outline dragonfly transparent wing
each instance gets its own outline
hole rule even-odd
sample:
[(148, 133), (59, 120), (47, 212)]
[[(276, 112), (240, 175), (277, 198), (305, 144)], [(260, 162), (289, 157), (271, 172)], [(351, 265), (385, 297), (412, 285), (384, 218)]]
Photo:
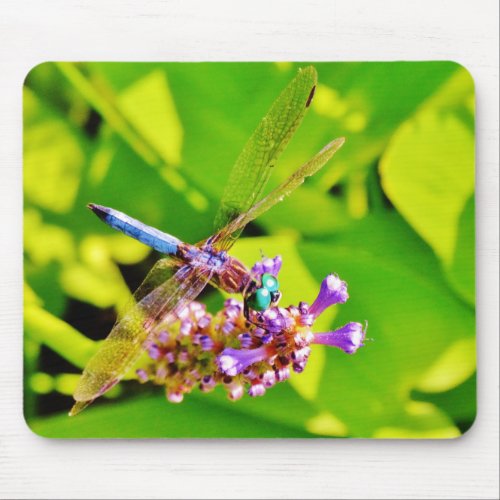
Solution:
[(156, 261), (141, 284), (133, 294), (134, 298), (133, 304), (140, 302), (145, 297), (155, 289), (167, 281), (172, 277), (182, 264), (179, 260), (170, 257), (166, 257)]
[(122, 308), (118, 312), (117, 322), (125, 315), (139, 302), (156, 288), (170, 279), (181, 266), (182, 262), (175, 258), (170, 257), (166, 257), (157, 261), (150, 270), (140, 286), (135, 290), (130, 301)]
[(218, 233), (214, 238), (215, 245), (220, 240), (224, 241), (231, 238), (234, 233), (243, 229), (248, 223), (264, 213), (277, 203), (281, 201), (303, 183), (306, 177), (313, 175), (324, 166), (344, 143), (344, 138), (338, 138), (328, 144), (310, 160), (302, 166), (284, 182), (246, 212), (241, 214)]
[(78, 413), (94, 400), (115, 385), (133, 365), (144, 349), (145, 345), (160, 322), (164, 322), (169, 314), (173, 317), (187, 304), (196, 298), (211, 278), (211, 272), (199, 270), (186, 265), (182, 267), (167, 281), (159, 285), (152, 291), (146, 295), (117, 322), (100, 348), (87, 364), (75, 390), (74, 397), (76, 402), (69, 415), (74, 415)]
[[(300, 70), (298, 74), (279, 96), (262, 120), (244, 147), (233, 168), (223, 194), (218, 212), (215, 219), (215, 228), (216, 232), (250, 208), (259, 198), (277, 159), (288, 143), (300, 124), (309, 106), (313, 96), (317, 80), (316, 70), (311, 66)], [(226, 239), (224, 250), (228, 249), (232, 242)], [(237, 233), (232, 240), (237, 238)]]

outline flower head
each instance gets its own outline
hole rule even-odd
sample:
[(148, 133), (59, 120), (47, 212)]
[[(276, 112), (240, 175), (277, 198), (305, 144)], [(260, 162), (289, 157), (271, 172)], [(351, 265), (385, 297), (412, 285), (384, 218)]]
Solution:
[(345, 282), (341, 281), (339, 277), (333, 274), (330, 274), (322, 281), (319, 294), (308, 311), (316, 318), (328, 307), (340, 303), (344, 303), (348, 300), (349, 296), (347, 292), (347, 286)]
[(230, 376), (234, 376), (244, 371), (249, 366), (265, 359), (272, 353), (272, 349), (264, 345), (254, 349), (243, 349), (225, 348), (222, 352), (216, 359), (217, 364), (220, 370)]
[[(165, 386), (167, 400), (171, 402), (181, 402), (185, 394), (197, 387), (203, 392), (209, 392), (219, 385), (223, 386), (231, 400), (241, 399), (245, 391), (252, 397), (265, 395), (266, 390), (290, 377), (291, 370), (300, 373), (305, 369), (311, 352), (311, 344), (321, 344), (339, 348), (352, 355), (363, 345), (365, 331), (360, 323), (351, 322), (332, 332), (315, 333), (311, 330), (315, 321), (326, 308), (332, 305), (347, 302), (347, 284), (332, 274), (323, 279), (318, 296), (310, 307), (306, 302), (300, 302), (297, 306), (281, 307), (271, 307), (262, 312), (251, 311), (249, 319), (245, 317), (242, 303), (234, 299), (225, 300), (223, 309), (215, 315), (207, 314), (204, 305), (193, 301), (178, 314), (178, 320), (162, 329), (148, 349), (151, 360), (149, 366), (139, 369), (136, 374), (141, 382), (151, 381), (156, 384)], [(282, 262), (280, 257), (264, 259), (253, 266), (252, 272), (259, 278), (266, 273), (276, 276), (280, 270)]]
[(266, 273), (276, 277), (281, 269), (282, 263), (282, 259), (279, 255), (273, 258), (265, 258), (255, 264), (252, 268), (252, 273), (257, 276), (261, 276)]
[(348, 354), (354, 354), (358, 349), (364, 345), (363, 342), (366, 335), (366, 331), (360, 323), (352, 322), (332, 332), (322, 333), (316, 333), (312, 343), (333, 346), (341, 349)]

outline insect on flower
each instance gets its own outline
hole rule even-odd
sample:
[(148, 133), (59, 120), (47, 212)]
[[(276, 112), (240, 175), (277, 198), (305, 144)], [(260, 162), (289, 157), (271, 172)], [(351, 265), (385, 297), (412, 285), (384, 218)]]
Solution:
[[(273, 306), (260, 313), (260, 327), (250, 327), (245, 317), (243, 304), (235, 299), (226, 299), (223, 310), (213, 316), (207, 312), (204, 305), (194, 301), (184, 307), (176, 322), (158, 326), (160, 332), (148, 350), (150, 361), (147, 366), (137, 370), (138, 379), (143, 383), (150, 382), (165, 387), (166, 397), (170, 402), (180, 403), (185, 395), (197, 387), (203, 392), (210, 392), (218, 385), (222, 385), (232, 401), (242, 397), (245, 391), (252, 397), (264, 395), (267, 389), (289, 378), (292, 370), (299, 373), (304, 370), (308, 360), (312, 344), (323, 344), (339, 348), (349, 354), (354, 354), (363, 344), (366, 332), (360, 323), (351, 322), (332, 332), (313, 333), (312, 328), (315, 321), (328, 306), (347, 302), (348, 296), (346, 283), (334, 275), (329, 275), (323, 281), (317, 297), (311, 306), (304, 302), (286, 308)], [(268, 273), (276, 278), (281, 266), (281, 257), (265, 259), (254, 266), (251, 271), (264, 282)]]
[(317, 82), (316, 70), (312, 66), (301, 70), (275, 101), (244, 147), (232, 170), (215, 219), (215, 234), (194, 245), (184, 243), (175, 237), (148, 226), (116, 210), (91, 203), (88, 207), (108, 225), (142, 242), (167, 256), (156, 263), (134, 295), (135, 302), (116, 323), (100, 349), (89, 361), (79, 381), (74, 394), (75, 403), (69, 415), (75, 415), (117, 383), (133, 365), (147, 346), (159, 335), (159, 327), (177, 320), (179, 316), (209, 283), (227, 292), (242, 294), (244, 301), (244, 313), (247, 320), (258, 325), (259, 316), (255, 313), (273, 310), (281, 296), (277, 279), (272, 273), (256, 276), (241, 262), (227, 253), (245, 226), (251, 221), (268, 210), (303, 183), (305, 178), (314, 174), (331, 158), (344, 142), (343, 138), (333, 140), (278, 187), (261, 199), (263, 189), (277, 160), (300, 124), (312, 100)]

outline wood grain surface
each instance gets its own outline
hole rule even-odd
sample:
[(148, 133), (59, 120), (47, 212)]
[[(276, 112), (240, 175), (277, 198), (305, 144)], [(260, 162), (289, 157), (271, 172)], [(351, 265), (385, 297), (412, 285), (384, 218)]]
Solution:
[[(498, 220), (498, 118), (498, 0), (421, 0), (417, 2), (354, 0), (306, 0), (299, 2), (276, 0), (228, 1), (168, 1), (2, 0), (0, 7), (0, 205), (1, 228), (0, 291), (0, 498), (388, 498), (498, 498), (499, 425)], [(447, 441), (288, 440), (56, 441), (32, 435), (22, 417), (22, 118), (21, 83), (31, 67), (46, 60), (169, 61), (230, 60), (427, 60), (453, 59), (468, 68), (477, 83), (477, 188), (478, 416), (474, 426), (462, 439)]]

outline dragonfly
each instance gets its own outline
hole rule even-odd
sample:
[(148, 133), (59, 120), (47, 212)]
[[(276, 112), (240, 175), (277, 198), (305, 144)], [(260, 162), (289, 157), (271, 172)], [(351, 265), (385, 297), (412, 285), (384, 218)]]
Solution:
[(274, 102), (245, 145), (232, 169), (214, 221), (214, 233), (208, 238), (193, 245), (145, 224), (117, 210), (92, 203), (87, 205), (100, 219), (113, 228), (153, 248), (166, 256), (157, 261), (133, 296), (132, 304), (117, 320), (108, 336), (84, 368), (74, 393), (75, 404), (68, 415), (74, 416), (119, 382), (131, 368), (154, 338), (160, 325), (172, 320), (210, 284), (228, 293), (241, 294), (244, 300), (246, 316), (251, 311), (261, 311), (276, 304), (281, 295), (276, 277), (268, 276), (256, 278), (246, 266), (228, 252), (247, 224), (282, 200), (304, 182), (305, 178), (314, 174), (326, 164), (344, 143), (344, 138), (337, 138), (329, 143), (280, 185), (265, 196), (261, 195), (277, 160), (298, 128), (311, 104), (317, 84), (317, 73), (313, 66), (301, 69)]

